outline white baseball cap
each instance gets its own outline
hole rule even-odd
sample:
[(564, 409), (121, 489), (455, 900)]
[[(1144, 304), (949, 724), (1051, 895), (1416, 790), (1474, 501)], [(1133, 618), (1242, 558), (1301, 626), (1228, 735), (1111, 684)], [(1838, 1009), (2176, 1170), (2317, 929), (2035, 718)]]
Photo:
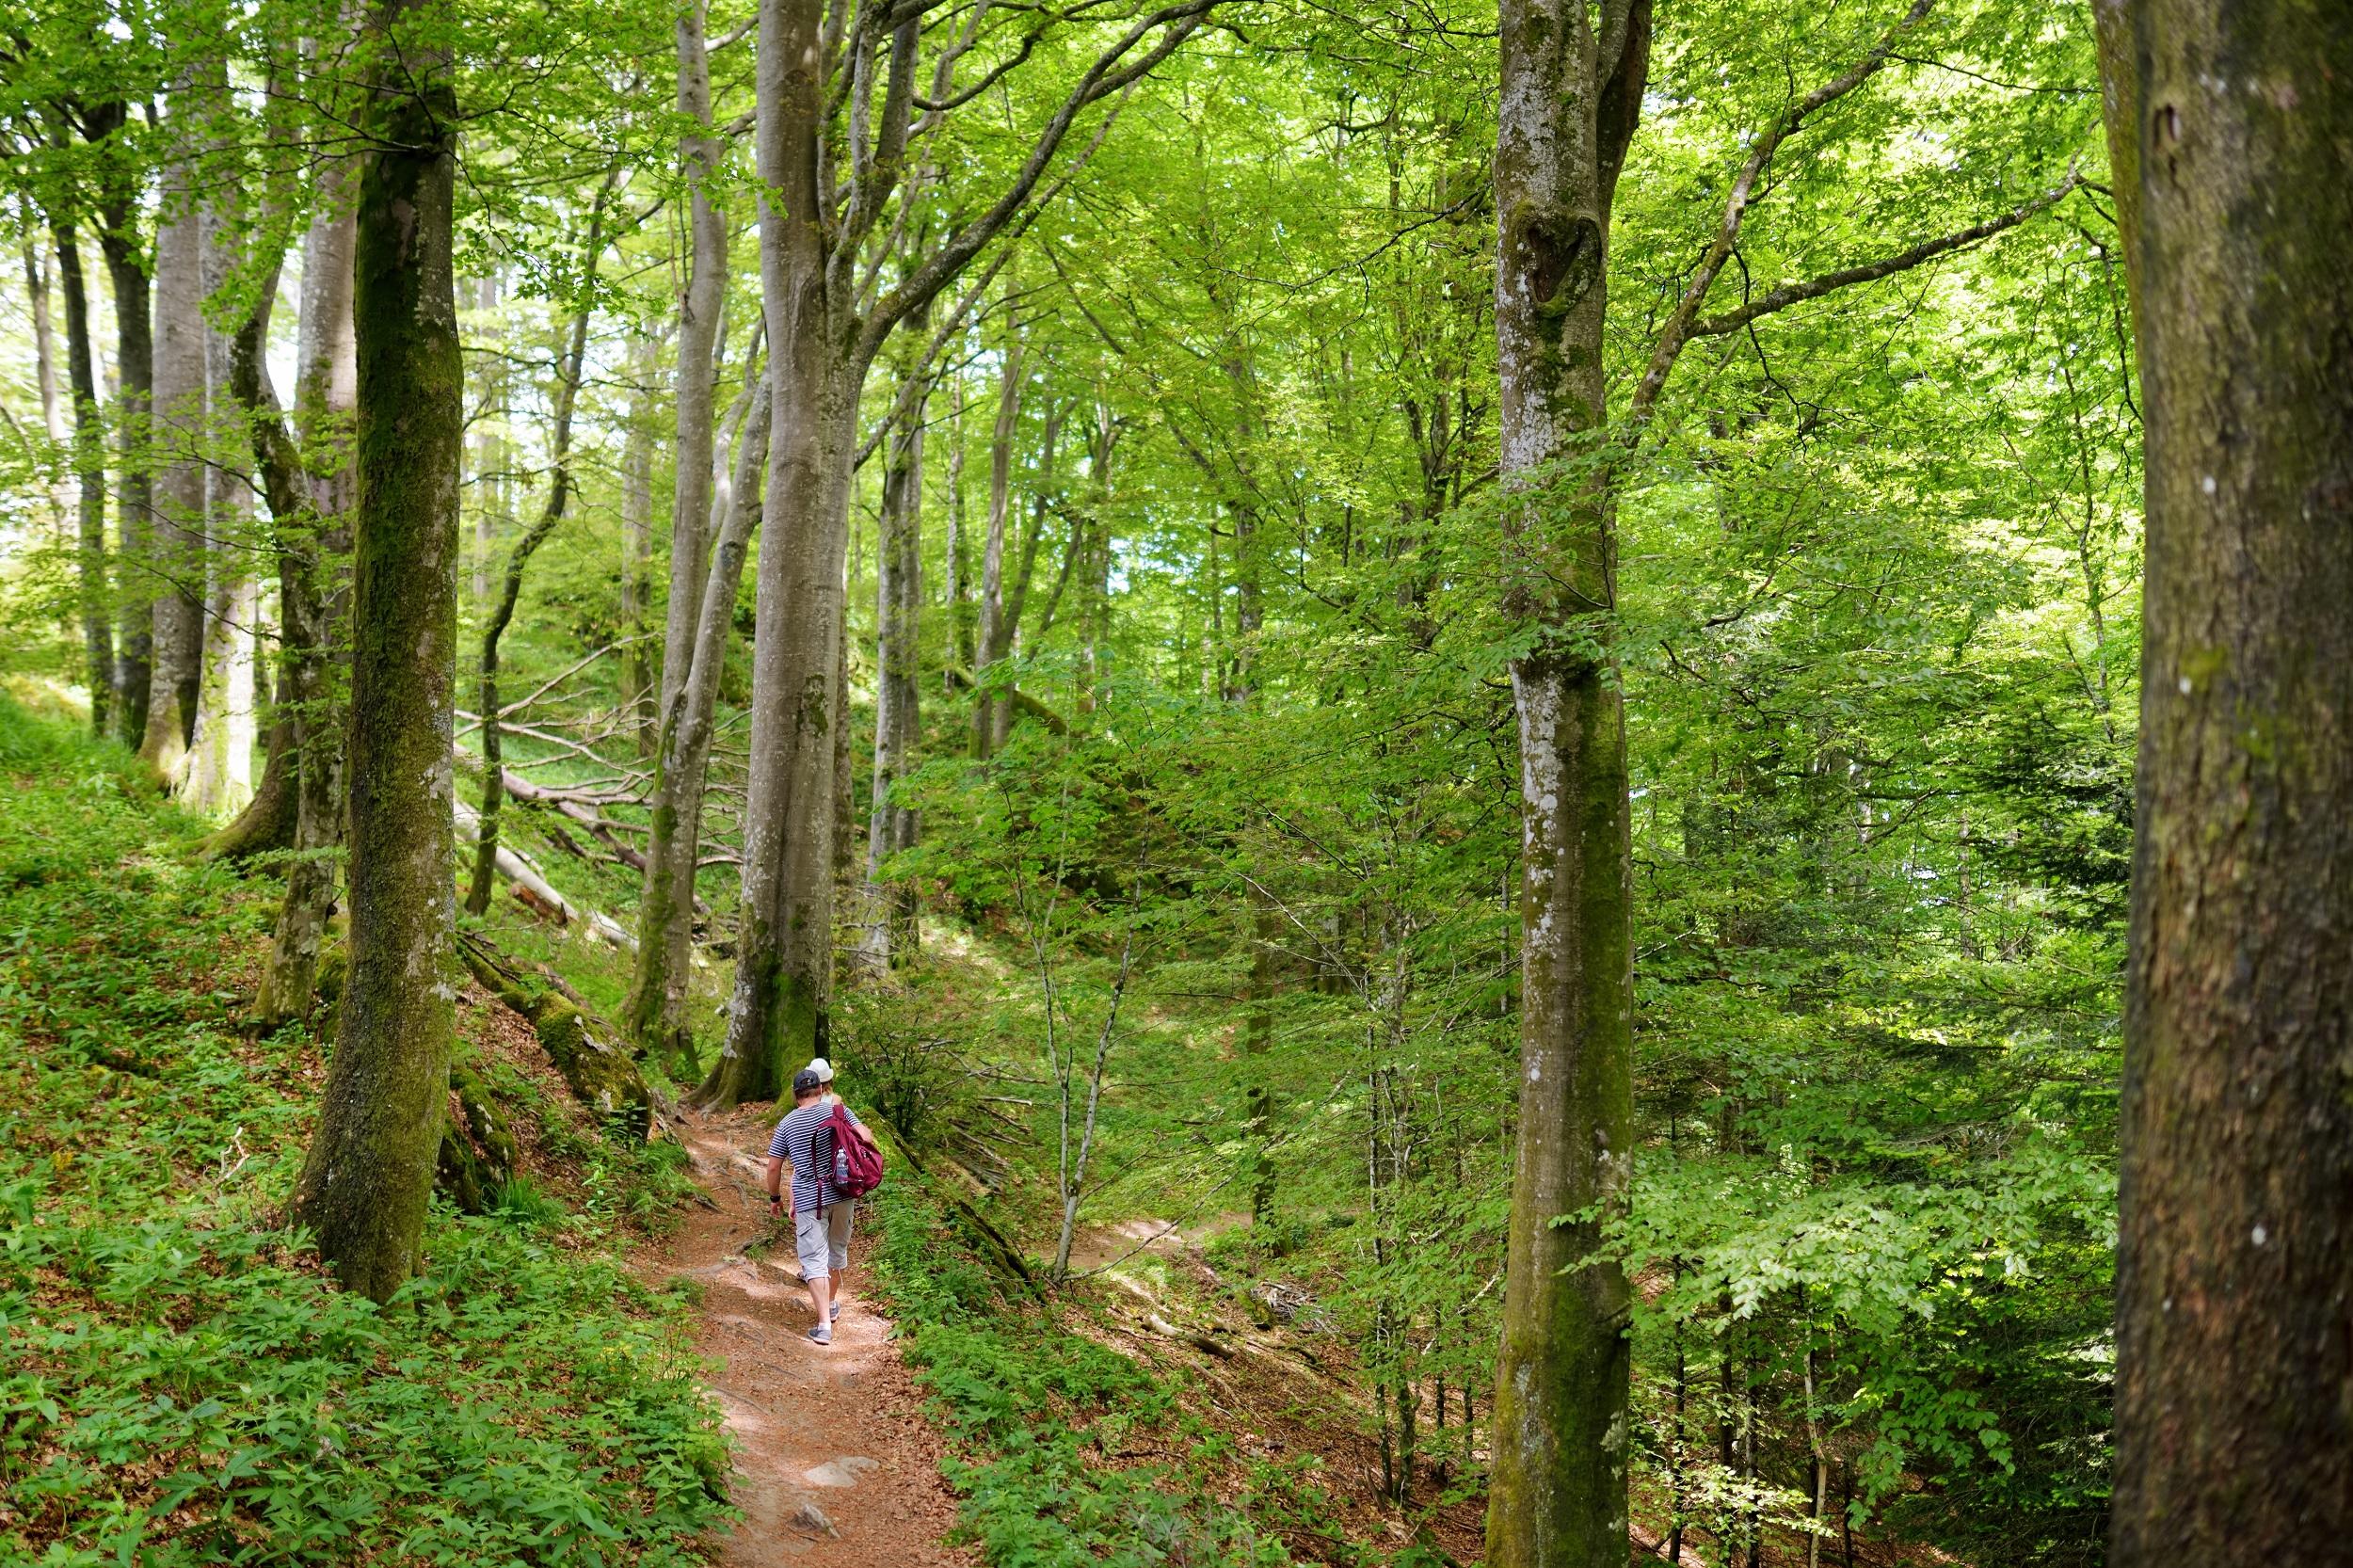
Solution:
[(822, 1057), (816, 1057), (802, 1070), (815, 1073), (822, 1083), (830, 1083), (834, 1078), (834, 1070), (829, 1061)]

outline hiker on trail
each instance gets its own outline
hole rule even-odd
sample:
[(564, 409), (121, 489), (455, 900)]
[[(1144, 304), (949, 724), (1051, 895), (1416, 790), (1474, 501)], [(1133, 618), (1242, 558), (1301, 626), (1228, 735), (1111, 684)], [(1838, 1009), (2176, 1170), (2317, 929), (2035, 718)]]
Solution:
[[(842, 1123), (863, 1134), (863, 1125), (825, 1089), (831, 1071), (828, 1064), (816, 1063), (795, 1074), (792, 1084), (795, 1105), (776, 1126), (764, 1176), (773, 1214), (788, 1212), (792, 1216), (798, 1260), (817, 1317), (808, 1337), (820, 1346), (831, 1344), (831, 1324), (840, 1314), (840, 1291), (847, 1263), (855, 1198), (836, 1184), (842, 1164), (836, 1158)], [(780, 1191), (782, 1172), (789, 1161), (792, 1172), (789, 1193)]]

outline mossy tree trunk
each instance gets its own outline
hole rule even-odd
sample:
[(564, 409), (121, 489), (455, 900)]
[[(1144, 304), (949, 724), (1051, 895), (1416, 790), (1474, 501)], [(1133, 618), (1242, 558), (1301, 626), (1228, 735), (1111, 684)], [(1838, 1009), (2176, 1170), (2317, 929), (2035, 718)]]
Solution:
[(383, 1301), (415, 1272), (439, 1146), (453, 1033), (452, 700), (456, 647), (463, 378), (451, 262), (456, 104), (450, 55), (417, 39), (426, 0), (380, 0), (368, 15), (376, 59), (357, 208), (355, 290), (358, 495), (352, 620), (350, 948), (321, 1115), (292, 1208), (346, 1287)]
[(2353, 34), (2341, 7), (2310, 0), (2102, 0), (2103, 55), (2132, 259), (2146, 449), (2146, 567), (2136, 840), (2122, 1095), (2114, 1563), (2243, 1565), (2341, 1554), (2353, 1530), (2353, 280), (2343, 253), (2353, 226)]
[(1501, 115), (1496, 173), (1499, 232), (1497, 292), (1502, 478), (1529, 498), (1504, 517), (1512, 565), (1506, 609), (1534, 634), (1512, 671), (1521, 764), (1521, 1086), (1502, 1334), (1492, 1423), (1487, 1560), (1495, 1568), (1623, 1568), (1628, 1555), (1629, 1293), (1618, 1263), (1588, 1260), (1627, 1197), (1632, 1158), (1630, 851), (1625, 721), (1608, 620), (1614, 608), (1612, 517), (1602, 484), (1572, 466), (1591, 451), (1604, 423), (1605, 247), (1616, 181), (1638, 115), (1650, 42), (1647, 0), (1609, 0), (1594, 15), (1581, 0), (1506, 0), (1501, 14)]

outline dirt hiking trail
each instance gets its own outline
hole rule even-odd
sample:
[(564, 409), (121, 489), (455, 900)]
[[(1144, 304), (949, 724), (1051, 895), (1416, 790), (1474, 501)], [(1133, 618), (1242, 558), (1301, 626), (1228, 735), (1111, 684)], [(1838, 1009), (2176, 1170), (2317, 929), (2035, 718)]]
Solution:
[(684, 1275), (704, 1286), (695, 1348), (714, 1364), (712, 1383), (737, 1450), (731, 1494), (744, 1519), (712, 1547), (724, 1568), (762, 1568), (810, 1560), (834, 1568), (897, 1568), (901, 1565), (972, 1565), (973, 1554), (939, 1544), (956, 1518), (956, 1503), (936, 1470), (945, 1446), (866, 1290), (866, 1215), (859, 1214), (845, 1302), (829, 1349), (806, 1338), (813, 1318), (787, 1230), (772, 1237), (761, 1257), (746, 1256), (745, 1248), (770, 1234), (761, 1175), (775, 1108), (756, 1107), (725, 1115), (683, 1115), (673, 1126), (709, 1203), (694, 1205), (677, 1233), (638, 1258), (639, 1270), (652, 1280)]

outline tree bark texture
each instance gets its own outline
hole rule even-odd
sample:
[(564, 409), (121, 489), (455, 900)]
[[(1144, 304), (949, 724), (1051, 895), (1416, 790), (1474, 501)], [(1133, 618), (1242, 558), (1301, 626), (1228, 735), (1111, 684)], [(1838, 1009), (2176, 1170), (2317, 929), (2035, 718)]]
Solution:
[(451, 258), (456, 109), (450, 56), (404, 37), (425, 0), (380, 0), (370, 15), (379, 59), (364, 118), (370, 147), (359, 183), (355, 248), (358, 494), (353, 599), (353, 696), (350, 729), (350, 954), (318, 1128), (293, 1204), (344, 1286), (382, 1301), (415, 1272), (440, 1139), (454, 1028), (455, 990), (448, 968), (454, 929), (452, 712), (456, 632), (463, 381)]
[(885, 887), (883, 872), (889, 857), (914, 846), (918, 825), (913, 807), (893, 798), (894, 790), (912, 769), (920, 727), (921, 498), (924, 399), (919, 394), (906, 424), (888, 438), (881, 500), (877, 576), (875, 757), (872, 788), (866, 875), (870, 924), (865, 942), (869, 961), (885, 967), (916, 942), (915, 905), (911, 888)]
[(103, 421), (98, 400), (87, 293), (76, 233), (72, 224), (60, 223), (53, 227), (66, 322), (68, 387), (73, 408), (73, 463), (77, 488), (77, 559), (86, 680), (89, 693), (93, 734), (108, 733), (116, 678), (108, 558), (104, 528), (105, 496)]
[(159, 777), (177, 787), (184, 770), (200, 677), (206, 488), (204, 467), (200, 458), (206, 423), (201, 219), (194, 205), (187, 165), (168, 164), (162, 184), (163, 211), (155, 244), (153, 384), (149, 429), (153, 464), (153, 511), (148, 539), (147, 563), (152, 597), (151, 696), (137, 755)]
[(1501, 475), (1528, 498), (1504, 520), (1513, 565), (1506, 609), (1536, 633), (1512, 670), (1521, 760), (1522, 1076), (1501, 1344), (1495, 1395), (1486, 1560), (1495, 1568), (1623, 1568), (1628, 1554), (1629, 1292), (1619, 1264), (1586, 1261), (1628, 1194), (1632, 1148), (1630, 844), (1625, 730), (1618, 670), (1605, 652), (1613, 605), (1611, 515), (1596, 480), (1565, 469), (1597, 437), (1604, 421), (1605, 247), (1616, 178), (1638, 114), (1650, 41), (1646, 0), (1612, 0), (1593, 14), (1581, 0), (1506, 0), (1500, 16), (1501, 97), (1496, 179), (1499, 232), (1497, 292)]
[(2101, 0), (2109, 103), (2137, 195), (2133, 263), (2146, 449), (2146, 573), (2136, 840), (2122, 1097), (2114, 1562), (2121, 1568), (2177, 1563), (2253, 1564), (2341, 1555), (2353, 1529), (2353, 283), (2343, 251), (2353, 224), (2353, 36), (2341, 7), (2310, 0)]

